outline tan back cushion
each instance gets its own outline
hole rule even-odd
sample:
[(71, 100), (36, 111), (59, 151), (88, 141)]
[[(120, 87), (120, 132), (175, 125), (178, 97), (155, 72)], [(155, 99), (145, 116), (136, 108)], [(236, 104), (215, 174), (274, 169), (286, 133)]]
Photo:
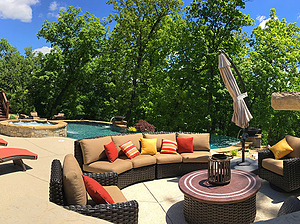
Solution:
[(127, 202), (127, 200), (121, 191), (117, 186), (103, 186), (104, 188), (109, 194), (115, 203), (120, 203)]
[(142, 133), (138, 133), (136, 134), (122, 135), (116, 136), (112, 136), (112, 139), (115, 145), (116, 146), (119, 153), (119, 155), (125, 155), (119, 146), (120, 145), (128, 141), (128, 140), (132, 140), (131, 141), (140, 152), (141, 147), (140, 146), (140, 138), (143, 137)]
[(147, 139), (152, 139), (157, 138), (157, 151), (160, 151), (162, 146), (162, 139), (170, 140), (172, 141), (176, 141), (176, 133), (172, 133), (168, 134), (144, 134), (144, 137)]
[(193, 137), (193, 150), (196, 151), (210, 151), (210, 134), (208, 133), (192, 134), (188, 134), (178, 133), (177, 137), (180, 138), (189, 138)]
[(65, 197), (68, 204), (69, 205), (86, 205), (87, 203), (87, 195), (86, 190), (82, 176), (82, 172), (77, 161), (73, 155), (69, 154), (65, 156), (63, 166), (63, 182)]
[(106, 155), (104, 145), (108, 144), (112, 141), (111, 136), (105, 136), (107, 137), (103, 137), (92, 139), (84, 139), (80, 141), (80, 143), (83, 155), (83, 160), (84, 164), (88, 164), (99, 160), (102, 159), (106, 158)]
[(293, 150), (289, 155), (288, 153), (288, 157), (293, 158), (300, 157), (300, 138), (299, 138), (292, 136), (288, 135), (285, 137), (287, 142), (293, 149)]

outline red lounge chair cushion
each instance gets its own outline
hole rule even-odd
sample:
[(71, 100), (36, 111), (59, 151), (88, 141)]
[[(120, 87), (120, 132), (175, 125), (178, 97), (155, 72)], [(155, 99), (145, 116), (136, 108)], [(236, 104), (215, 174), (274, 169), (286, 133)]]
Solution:
[(87, 190), (93, 201), (97, 204), (103, 204), (110, 203), (108, 204), (114, 203), (113, 199), (112, 198), (108, 192), (106, 191), (102, 185), (92, 178), (84, 175), (82, 175), (84, 180), (85, 186)]
[(181, 153), (193, 153), (193, 137), (191, 138), (178, 138), (177, 136), (178, 152)]
[(0, 139), (0, 144), (5, 145), (3, 146), (7, 146), (8, 142), (3, 139)]
[(108, 159), (111, 163), (115, 161), (118, 157), (118, 151), (114, 143), (111, 141), (109, 144), (105, 145), (104, 145), (106, 156), (107, 154)]
[(33, 159), (36, 160), (38, 155), (28, 150), (19, 148), (1, 148), (0, 151), (0, 160), (5, 159), (12, 157), (21, 157), (29, 159)]

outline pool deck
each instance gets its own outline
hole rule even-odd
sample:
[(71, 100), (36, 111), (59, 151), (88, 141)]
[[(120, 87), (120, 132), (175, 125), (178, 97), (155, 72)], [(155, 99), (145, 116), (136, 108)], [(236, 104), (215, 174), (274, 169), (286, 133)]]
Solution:
[[(0, 163), (0, 184), (1, 188), (0, 199), (0, 209), (1, 213), (0, 218), (0, 223), (73, 223), (109, 223), (105, 221), (91, 217), (81, 215), (49, 202), (49, 184), (51, 163), (53, 159), (58, 159), (62, 162), (65, 155), (73, 152), (74, 139), (61, 137), (31, 138), (11, 137), (0, 135), (0, 137), (8, 141), (8, 147), (15, 147), (24, 148), (38, 154), (38, 160), (23, 160), (26, 165), (27, 171), (25, 172), (11, 162)], [(179, 177), (174, 177), (140, 183), (127, 187), (122, 190), (127, 200), (136, 199), (139, 204), (139, 223), (146, 224), (160, 223), (177, 224), (186, 223), (183, 214), (183, 195), (178, 186)], [(278, 211), (283, 201), (290, 195), (300, 196), (300, 190), (290, 193), (280, 192), (273, 190), (267, 182), (263, 180), (261, 189), (257, 195), (257, 215), (255, 221), (266, 220), (276, 217)]]

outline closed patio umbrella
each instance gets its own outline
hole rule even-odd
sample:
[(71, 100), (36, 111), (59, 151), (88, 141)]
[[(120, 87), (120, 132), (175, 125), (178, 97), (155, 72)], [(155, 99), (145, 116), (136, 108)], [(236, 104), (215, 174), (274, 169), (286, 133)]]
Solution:
[[(241, 93), (241, 92), (234, 76), (231, 70), (230, 64), (231, 65), (232, 64), (229, 60), (231, 59), (221, 50), (220, 49), (219, 59), (219, 63), (218, 67), (223, 80), (226, 87), (233, 99), (233, 110), (234, 110), (232, 118), (232, 122), (233, 122), (238, 126), (244, 129), (244, 134), (246, 128), (247, 130), (249, 121), (253, 118), (244, 100), (245, 97), (247, 97), (247, 92), (243, 93)], [(246, 135), (243, 134), (242, 141), (242, 150), (243, 148), (242, 157), (242, 164), (244, 161), (244, 155), (245, 141)], [(237, 73), (238, 73), (234, 65), (233, 65)]]

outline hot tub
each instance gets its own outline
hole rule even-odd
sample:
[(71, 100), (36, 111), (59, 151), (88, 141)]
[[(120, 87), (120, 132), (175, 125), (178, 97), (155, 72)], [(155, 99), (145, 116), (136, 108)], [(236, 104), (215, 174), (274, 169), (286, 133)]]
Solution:
[(57, 121), (37, 120), (27, 119), (23, 119), (21, 120), (9, 120), (1, 121), (0, 124), (0, 133), (4, 135), (15, 137), (27, 137), (31, 138), (36, 137), (66, 137), (67, 135), (67, 123), (62, 121)]

